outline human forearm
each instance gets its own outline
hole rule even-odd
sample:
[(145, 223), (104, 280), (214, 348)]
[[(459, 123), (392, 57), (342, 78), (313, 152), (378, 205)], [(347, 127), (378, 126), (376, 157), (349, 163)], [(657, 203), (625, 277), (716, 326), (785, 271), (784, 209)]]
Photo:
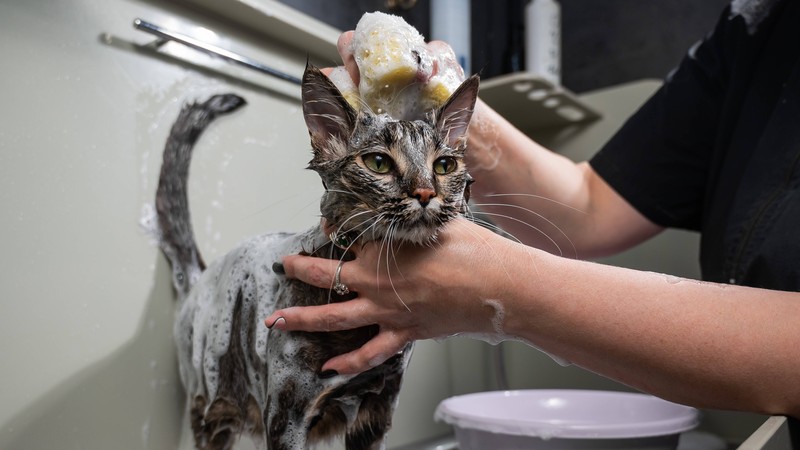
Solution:
[(526, 244), (554, 251), (556, 246), (569, 252), (571, 248), (566, 235), (576, 236), (589, 198), (582, 169), (573, 162), (541, 146), (529, 138), (484, 103), (478, 100), (469, 133), (468, 150), (466, 156), (468, 167), (476, 181), (472, 186), (472, 198), (474, 203), (496, 223)]
[[(676, 401), (704, 407), (742, 409), (771, 413), (800, 414), (800, 389), (795, 381), (800, 365), (795, 355), (800, 333), (792, 318), (797, 318), (800, 301), (797, 294), (707, 283), (667, 276), (557, 258), (537, 252), (535, 268), (513, 277), (521, 282), (507, 291), (503, 304), (507, 311), (504, 332), (519, 337), (578, 365), (648, 392)], [(520, 248), (520, 257), (529, 250)]]
[(478, 100), (469, 134), (469, 146), (466, 156), (467, 164), (476, 181), (472, 187), (473, 203), (494, 222), (526, 244), (560, 255), (576, 258), (585, 258), (608, 255), (624, 249), (657, 233), (660, 229), (638, 213), (597, 175), (587, 163), (576, 163), (537, 144), (484, 103)]

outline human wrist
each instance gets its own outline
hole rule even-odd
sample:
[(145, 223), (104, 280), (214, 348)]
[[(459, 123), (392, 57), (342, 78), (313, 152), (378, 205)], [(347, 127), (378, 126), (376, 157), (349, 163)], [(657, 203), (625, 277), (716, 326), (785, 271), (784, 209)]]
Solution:
[(535, 323), (541, 315), (543, 310), (542, 300), (546, 297), (546, 289), (550, 289), (547, 284), (553, 279), (546, 274), (551, 273), (550, 267), (555, 263), (556, 257), (544, 251), (511, 241), (507, 249), (506, 261), (511, 261), (505, 268), (507, 275), (504, 282), (498, 289), (498, 299), (504, 310), (504, 320), (496, 332), (507, 338), (526, 341), (530, 341), (535, 330)]
[(470, 171), (474, 174), (495, 169), (498, 165), (500, 160), (500, 128), (499, 124), (500, 116), (479, 98), (476, 102), (468, 134), (468, 148), (465, 158)]

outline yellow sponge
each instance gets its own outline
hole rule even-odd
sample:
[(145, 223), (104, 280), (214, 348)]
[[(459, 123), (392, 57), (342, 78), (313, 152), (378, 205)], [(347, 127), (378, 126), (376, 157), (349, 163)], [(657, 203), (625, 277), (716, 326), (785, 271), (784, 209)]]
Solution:
[[(401, 17), (378, 12), (363, 14), (356, 27), (352, 42), (352, 51), (362, 77), (356, 92), (351, 80), (348, 86), (346, 72), (341, 71), (331, 78), (351, 104), (358, 109), (365, 105), (378, 114), (387, 114), (392, 118), (410, 120), (421, 118), (431, 109), (441, 106), (464, 79), (464, 75), (456, 63), (454, 68), (455, 57), (446, 45), (446, 50), (433, 54), (426, 45), (424, 37)], [(434, 75), (434, 64), (438, 69)]]

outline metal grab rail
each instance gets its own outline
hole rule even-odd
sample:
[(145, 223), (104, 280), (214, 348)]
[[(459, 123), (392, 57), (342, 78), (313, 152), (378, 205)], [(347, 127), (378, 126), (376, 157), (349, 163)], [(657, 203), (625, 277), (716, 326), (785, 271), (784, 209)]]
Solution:
[(252, 59), (230, 51), (198, 40), (189, 36), (174, 32), (136, 17), (133, 23), (134, 28), (155, 35), (159, 39), (150, 45), (157, 48), (169, 41), (176, 42), (207, 54), (244, 67), (299, 85), (301, 84), (301, 79), (272, 68)]

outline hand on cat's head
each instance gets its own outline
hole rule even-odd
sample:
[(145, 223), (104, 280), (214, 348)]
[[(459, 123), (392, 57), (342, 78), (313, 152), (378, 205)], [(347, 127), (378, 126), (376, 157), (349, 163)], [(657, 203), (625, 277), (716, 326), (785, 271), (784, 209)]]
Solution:
[[(360, 83), (360, 73), (353, 54), (352, 43), (354, 33), (353, 29), (342, 33), (339, 37), (337, 43), (337, 49), (342, 59), (344, 68), (348, 73), (356, 86)], [(325, 75), (329, 76), (334, 69), (333, 67), (331, 67), (320, 69)]]
[[(454, 52), (450, 46), (445, 41), (431, 41), (426, 44), (429, 53), (436, 56), (433, 60), (433, 69), (429, 75), (420, 70), (417, 77), (419, 82), (425, 83), (440, 72), (444, 68), (451, 69), (460, 67)], [(337, 43), (337, 49), (342, 59), (344, 69), (347, 71), (354, 84), (358, 86), (360, 82), (360, 72), (354, 56), (353, 47), (353, 42), (354, 31), (350, 30), (342, 33), (339, 37)], [(334, 69), (334, 67), (320, 69), (325, 75), (329, 76)]]

